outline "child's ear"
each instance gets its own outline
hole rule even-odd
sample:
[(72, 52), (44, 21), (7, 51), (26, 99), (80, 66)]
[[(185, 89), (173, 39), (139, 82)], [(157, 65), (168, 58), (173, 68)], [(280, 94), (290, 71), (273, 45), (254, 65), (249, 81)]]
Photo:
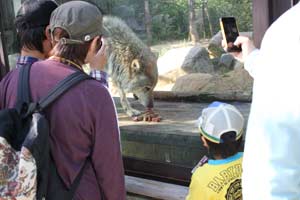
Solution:
[(209, 147), (207, 142), (204, 136), (201, 136), (201, 139), (203, 143), (203, 146), (207, 148)]

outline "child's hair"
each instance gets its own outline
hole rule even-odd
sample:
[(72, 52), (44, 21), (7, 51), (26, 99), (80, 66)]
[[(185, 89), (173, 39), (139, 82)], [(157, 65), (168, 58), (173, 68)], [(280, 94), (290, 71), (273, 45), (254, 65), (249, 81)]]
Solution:
[(242, 141), (242, 137), (241, 137), (237, 140), (235, 140), (236, 136), (236, 134), (234, 131), (230, 131), (223, 134), (222, 133), (221, 139), (225, 142), (221, 143), (215, 143), (210, 141), (206, 139), (206, 141), (209, 147), (209, 152), (210, 156), (214, 157), (216, 156), (220, 156), (223, 158), (227, 158), (236, 154), (240, 149)]

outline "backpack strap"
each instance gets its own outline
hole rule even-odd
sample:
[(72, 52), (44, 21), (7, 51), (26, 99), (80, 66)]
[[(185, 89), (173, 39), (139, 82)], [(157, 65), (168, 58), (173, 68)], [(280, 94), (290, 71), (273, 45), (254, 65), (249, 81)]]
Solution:
[(31, 95), (29, 83), (30, 70), (32, 63), (29, 63), (24, 66), (20, 67), (19, 77), (18, 82), (17, 99), (16, 108), (19, 113), (21, 113), (25, 110), (26, 112), (27, 108), (27, 107), (31, 101)]
[[(57, 99), (71, 88), (80, 82), (84, 80), (90, 79), (94, 79), (93, 78), (81, 71), (76, 71), (61, 81), (48, 93), (46, 97), (44, 97), (40, 100), (38, 102), (34, 102), (28, 103), (27, 98), (31, 99), (30, 94), (24, 95), (20, 97), (24, 100), (21, 100), (22, 104), (18, 104), (17, 110), (18, 108), (21, 114), (22, 113), (23, 113), (23, 117), (26, 117), (36, 111), (41, 112)], [(30, 89), (27, 85), (25, 89)], [(27, 78), (22, 80), (26, 82)]]
[(90, 157), (87, 158), (83, 166), (80, 170), (79, 173), (69, 187), (66, 186), (66, 185), (60, 176), (58, 172), (52, 155), (50, 155), (49, 172), (48, 179), (48, 183), (46, 192), (45, 199), (50, 200), (61, 200), (59, 199), (68, 200), (72, 200), (79, 185), (82, 178), (84, 172), (87, 166), (90, 161)]
[(20, 67), (19, 78), (18, 83), (17, 100), (16, 107), (17, 111), (21, 114), (25, 112), (26, 112), (25, 116), (27, 116), (36, 110), (41, 111), (43, 111), (46, 107), (52, 103), (59, 97), (72, 87), (80, 82), (84, 80), (90, 79), (94, 79), (93, 78), (83, 72), (78, 70), (67, 77), (58, 83), (58, 85), (49, 92), (48, 95), (37, 102), (32, 102), (32, 98), (31, 96), (29, 79), (30, 77), (30, 71), (32, 63), (29, 63), (24, 66)]
[(38, 102), (39, 110), (42, 111), (52, 103), (59, 97), (67, 91), (72, 87), (84, 80), (90, 79), (94, 79), (93, 78), (81, 71), (77, 71), (68, 76), (60, 82), (59, 82), (57, 86), (50, 91), (47, 96), (43, 98)]

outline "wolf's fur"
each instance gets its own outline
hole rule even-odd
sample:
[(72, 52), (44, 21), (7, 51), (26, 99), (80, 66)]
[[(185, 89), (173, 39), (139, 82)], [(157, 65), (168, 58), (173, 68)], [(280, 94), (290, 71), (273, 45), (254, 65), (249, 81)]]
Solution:
[(108, 35), (106, 42), (108, 59), (105, 69), (118, 89), (122, 106), (130, 117), (141, 114), (141, 112), (132, 108), (126, 97), (126, 93), (133, 93), (145, 107), (152, 108), (153, 106), (153, 90), (157, 82), (158, 76), (157, 64), (157, 58), (151, 51), (135, 34), (122, 20), (116, 17), (109, 16), (105, 16), (103, 20), (103, 26)]

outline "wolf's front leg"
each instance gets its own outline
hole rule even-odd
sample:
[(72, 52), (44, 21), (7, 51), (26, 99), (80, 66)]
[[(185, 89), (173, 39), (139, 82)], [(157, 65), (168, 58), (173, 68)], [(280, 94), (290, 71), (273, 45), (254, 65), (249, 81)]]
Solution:
[(126, 94), (123, 90), (118, 87), (118, 91), (120, 96), (120, 101), (123, 108), (128, 116), (132, 117), (137, 116), (142, 114), (142, 112), (138, 110), (131, 107), (130, 103), (127, 99)]

